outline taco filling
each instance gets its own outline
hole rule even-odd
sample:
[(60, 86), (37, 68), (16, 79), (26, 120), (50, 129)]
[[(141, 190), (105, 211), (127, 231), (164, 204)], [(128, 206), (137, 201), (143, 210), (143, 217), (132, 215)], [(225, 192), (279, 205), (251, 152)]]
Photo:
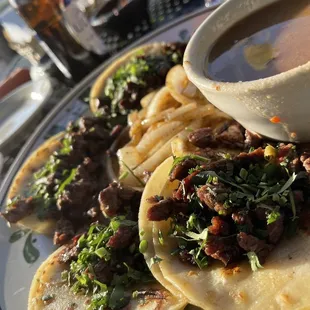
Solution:
[[(132, 294), (138, 294), (139, 292), (130, 291), (129, 288), (137, 284), (152, 281), (151, 274), (139, 249), (139, 241), (138, 226), (136, 221), (128, 220), (123, 216), (113, 218), (108, 226), (104, 226), (100, 224), (92, 224), (88, 232), (80, 237), (72, 248), (68, 251), (62, 252), (59, 259), (69, 264), (69, 268), (62, 273), (62, 279), (70, 286), (74, 293), (79, 294), (90, 294), (89, 306), (88, 309), (120, 309), (126, 306), (132, 297)], [(146, 244), (140, 244), (140, 250), (147, 246)]]
[(14, 198), (7, 207), (6, 211), (1, 214), (9, 223), (17, 223), (34, 212), (40, 221), (45, 221), (50, 219), (57, 220), (55, 236), (54, 240), (55, 244), (62, 244), (74, 236), (78, 229), (87, 224), (95, 221), (99, 210), (99, 205), (97, 197), (101, 189), (108, 184), (107, 180), (103, 179), (104, 169), (103, 154), (110, 146), (120, 132), (121, 126), (115, 127), (113, 131), (107, 130), (104, 119), (93, 117), (82, 117), (77, 124), (69, 124), (66, 132), (60, 143), (61, 147), (50, 156), (43, 167), (34, 173), (30, 184), (24, 185), (27, 189), (27, 193), (24, 193), (24, 197), (19, 196)]
[(182, 43), (161, 44), (159, 53), (145, 54), (142, 49), (140, 54), (132, 58), (124, 65), (119, 68), (113, 76), (108, 79), (104, 89), (104, 93), (97, 101), (98, 114), (108, 117), (110, 121), (114, 119), (119, 121), (122, 115), (126, 116), (131, 110), (138, 110), (141, 108), (140, 101), (145, 95), (165, 84), (166, 75), (170, 69), (174, 66), (182, 63), (186, 44)]
[[(133, 189), (121, 187), (118, 183), (114, 183), (100, 193), (103, 208), (113, 208), (114, 217), (104, 218), (97, 222), (90, 225), (87, 232), (73, 238), (71, 243), (58, 250), (54, 256), (43, 263), (43, 278), (41, 278), (41, 267), (34, 278), (31, 290), (29, 302), (32, 308), (40, 304), (58, 307), (62, 297), (58, 295), (63, 290), (69, 289), (67, 296), (63, 296), (64, 300), (70, 295), (80, 300), (82, 309), (94, 310), (107, 309), (125, 309), (130, 302), (133, 310), (136, 306), (131, 303), (136, 299), (139, 305), (150, 302), (155, 303), (154, 309), (159, 309), (164, 302), (169, 309), (169, 304), (181, 304), (175, 308), (182, 308), (184, 301), (175, 300), (169, 292), (159, 285), (153, 277), (144, 259), (143, 254), (148, 248), (148, 242), (144, 240), (140, 242), (138, 224), (138, 212), (141, 194)], [(52, 270), (57, 265), (56, 272)]]
[(184, 263), (197, 266), (202, 269), (218, 261), (226, 265), (248, 259), (253, 270), (261, 268), (270, 253), (277, 245), (282, 238), (288, 238), (297, 234), (297, 230), (305, 228), (306, 223), (309, 218), (309, 156), (307, 152), (299, 152), (293, 144), (280, 144), (276, 146), (268, 145), (264, 148), (251, 149), (248, 153), (242, 153), (232, 159), (225, 159), (204, 163), (196, 156), (175, 159), (173, 168), (170, 174), (170, 181), (177, 179), (181, 182), (171, 198), (166, 198), (159, 196), (150, 197), (149, 201), (152, 205), (148, 210), (147, 216), (150, 221), (164, 221), (171, 218), (170, 234), (177, 241), (177, 245), (171, 254), (178, 257)]

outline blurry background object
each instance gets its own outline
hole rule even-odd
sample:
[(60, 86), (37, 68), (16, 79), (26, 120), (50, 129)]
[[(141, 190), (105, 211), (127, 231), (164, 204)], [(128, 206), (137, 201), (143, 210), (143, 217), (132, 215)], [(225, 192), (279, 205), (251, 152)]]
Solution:
[[(100, 56), (104, 55), (103, 45), (97, 49), (98, 43), (96, 47), (93, 41), (96, 36), (86, 18), (82, 19), (83, 13), (76, 6), (76, 1), (60, 0), (50, 1), (52, 0), (10, 0), (11, 5), (15, 8), (31, 29), (35, 31), (42, 47), (66, 78), (78, 81), (100, 64), (101, 62)], [(88, 44), (89, 48), (85, 48), (85, 44)], [(99, 38), (97, 42), (101, 41)]]
[(8, 78), (0, 83), (0, 100), (5, 96), (11, 92), (11, 91), (30, 80), (30, 76), (29, 71), (28, 69), (19, 68), (14, 71), (14, 72), (10, 74)]
[[(40, 113), (52, 94), (52, 86), (49, 80), (44, 78), (34, 82), (29, 80), (12, 91), (0, 100), (0, 148), (1, 152), (6, 154), (10, 152), (20, 140), (23, 140), (25, 135), (25, 129), (29, 130), (33, 125), (37, 124), (37, 118), (40, 118)], [(21, 80), (21, 73), (13, 75), (8, 83), (13, 84), (16, 86)], [(27, 72), (22, 72), (25, 76), (22, 76), (25, 80)], [(28, 74), (28, 79), (29, 78), (29, 71)]]
[(2, 24), (3, 30), (3, 34), (7, 41), (10, 47), (14, 50), (20, 55), (28, 59), (31, 64), (35, 65), (39, 64), (41, 59), (45, 56), (45, 53), (37, 39), (35, 37), (35, 33), (28, 28), (22, 28), (16, 24), (12, 24), (5, 22)]

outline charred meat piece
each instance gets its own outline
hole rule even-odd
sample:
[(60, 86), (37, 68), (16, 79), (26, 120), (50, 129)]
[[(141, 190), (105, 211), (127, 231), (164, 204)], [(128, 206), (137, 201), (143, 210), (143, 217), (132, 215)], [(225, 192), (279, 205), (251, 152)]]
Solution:
[(11, 204), (9, 209), (2, 213), (2, 211), (0, 214), (4, 219), (11, 223), (16, 223), (24, 218), (28, 216), (34, 211), (35, 205), (34, 201), (32, 197), (24, 199), (18, 200), (15, 202)]
[(263, 157), (264, 159), (264, 149), (260, 147), (249, 153), (245, 152), (240, 153), (236, 158), (236, 159), (246, 163), (248, 162), (250, 163), (254, 163), (261, 160)]
[(111, 268), (104, 260), (100, 260), (97, 264), (95, 264), (93, 268), (96, 278), (99, 282), (104, 283), (108, 285), (110, 284), (113, 278), (113, 270), (111, 270)]
[(266, 209), (260, 207), (256, 207), (254, 211), (255, 217), (257, 219), (260, 221), (262, 221), (266, 222), (267, 216)]
[(195, 171), (183, 179), (180, 185), (177, 190), (173, 194), (173, 198), (175, 198), (177, 200), (183, 201), (187, 201), (187, 195), (191, 193), (189, 192), (193, 192), (192, 188), (191, 190), (192, 185), (191, 183), (193, 178), (200, 172), (196, 171)]
[(210, 210), (215, 211), (221, 215), (227, 215), (230, 211), (225, 207), (224, 203), (226, 195), (230, 190), (222, 184), (220, 183), (219, 183), (215, 185), (209, 184), (204, 185), (197, 189), (197, 195), (201, 202), (209, 208)]
[(310, 173), (310, 152), (306, 151), (305, 151), (301, 154), (300, 159), (300, 160), (304, 168), (309, 175)]
[(225, 221), (225, 220), (218, 216), (214, 216), (213, 218), (212, 216), (211, 223), (212, 225), (208, 227), (208, 231), (213, 235), (219, 235), (224, 236), (229, 235), (230, 230), (230, 226), (228, 222)]
[(65, 246), (64, 250), (60, 253), (58, 257), (58, 261), (61, 263), (69, 263), (73, 260), (77, 259), (79, 252), (78, 248), (76, 245), (76, 243), (71, 243), (73, 244), (67, 245)]
[(196, 265), (194, 258), (192, 254), (190, 254), (188, 250), (184, 249), (185, 250), (181, 250), (178, 255), (180, 260), (184, 263), (188, 263), (192, 265)]
[(97, 188), (97, 184), (86, 180), (81, 180), (67, 185), (66, 189), (60, 196), (57, 201), (58, 208), (65, 217), (73, 221), (83, 221), (84, 217), (84, 214), (90, 206), (92, 202), (92, 195), (96, 194)]
[(142, 192), (134, 189), (130, 187), (123, 186), (119, 183), (113, 182), (105, 189), (100, 192), (98, 200), (100, 205), (101, 212), (107, 217), (111, 217), (123, 212), (126, 205), (131, 207), (131, 212), (137, 213), (139, 206), (141, 198)]
[(106, 216), (111, 217), (116, 215), (121, 206), (121, 200), (118, 195), (118, 187), (117, 183), (112, 183), (107, 188), (100, 192), (99, 197), (99, 202), (101, 211), (106, 215)]
[[(238, 211), (233, 213), (232, 214), (232, 219), (239, 228), (243, 227), (243, 231), (250, 233), (253, 231), (254, 226), (251, 219), (250, 215), (247, 212), (243, 211)], [(265, 220), (266, 220), (265, 211), (264, 209), (260, 209), (264, 211)]]
[(189, 134), (188, 139), (190, 143), (197, 147), (201, 148), (205, 148), (213, 146), (216, 142), (216, 141), (212, 128), (208, 127), (204, 128), (202, 128), (195, 130)]
[(73, 225), (70, 221), (63, 218), (61, 218), (61, 219), (57, 221), (55, 230), (54, 237), (53, 241), (55, 245), (61, 245), (66, 243), (73, 237), (75, 233)]
[(273, 246), (269, 244), (267, 244), (265, 240), (261, 240), (256, 237), (252, 235), (247, 234), (243, 232), (240, 232), (237, 236), (237, 240), (239, 245), (244, 251), (249, 252), (255, 252), (258, 257), (260, 264), (264, 263), (266, 258), (269, 254), (273, 248)]
[(119, 227), (115, 234), (111, 237), (110, 238), (106, 246), (116, 249), (121, 249), (129, 247), (133, 241), (135, 236), (137, 233), (137, 228), (122, 226), (124, 227)]
[(193, 168), (197, 166), (197, 161), (189, 158), (184, 160), (178, 164), (174, 166), (169, 175), (170, 181), (179, 180), (181, 180), (185, 178), (188, 174), (189, 173), (189, 169)]
[(226, 124), (219, 132), (214, 132), (211, 127), (201, 128), (196, 130), (189, 134), (188, 138), (190, 143), (197, 147), (201, 148), (216, 147), (239, 148), (243, 148), (244, 144), (244, 130), (242, 126), (235, 122), (227, 126)]
[(216, 136), (216, 142), (220, 145), (224, 145), (222, 146), (237, 148), (243, 148), (244, 144), (244, 130), (243, 128), (240, 124), (236, 123), (231, 124), (226, 130)]
[(78, 166), (75, 179), (78, 180), (82, 179), (86, 180), (87, 179), (91, 179), (95, 176), (96, 178), (98, 175), (98, 169), (100, 172), (101, 167), (99, 163), (93, 161), (91, 158), (87, 157), (86, 157), (81, 165)]
[(239, 248), (235, 237), (229, 237), (209, 236), (204, 250), (206, 254), (206, 255), (210, 256), (215, 259), (218, 260), (222, 261), (225, 266), (228, 264), (233, 262), (239, 259), (241, 254), (240, 248)]
[(153, 221), (160, 221), (169, 219), (172, 215), (180, 213), (186, 213), (188, 207), (186, 203), (184, 203), (176, 201), (172, 198), (166, 198), (168, 199), (159, 200), (161, 201), (157, 202), (148, 209), (147, 216), (148, 220)]
[(268, 235), (268, 241), (272, 244), (277, 244), (283, 234), (284, 230), (284, 218), (282, 214), (277, 220), (267, 226)]
[(250, 148), (252, 147), (257, 148), (261, 146), (263, 142), (262, 138), (259, 134), (252, 132), (248, 130), (245, 130), (245, 142), (244, 140), (245, 146), (246, 148)]

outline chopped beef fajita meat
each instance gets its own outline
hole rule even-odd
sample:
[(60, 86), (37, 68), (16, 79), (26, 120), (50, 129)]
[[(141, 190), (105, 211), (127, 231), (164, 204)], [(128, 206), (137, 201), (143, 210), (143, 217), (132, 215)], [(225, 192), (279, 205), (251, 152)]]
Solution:
[(55, 232), (53, 241), (55, 245), (61, 245), (66, 243), (75, 235), (75, 231), (73, 225), (70, 221), (63, 218), (61, 218), (56, 224)]
[(138, 206), (141, 198), (142, 192), (126, 186), (124, 186), (117, 182), (113, 182), (106, 188), (100, 192), (99, 196), (99, 200), (100, 208), (103, 214), (109, 217), (124, 213), (124, 206), (131, 206), (131, 211), (134, 215), (138, 213)]
[(133, 240), (133, 239), (137, 233), (137, 228), (127, 227), (119, 227), (117, 231), (115, 233), (109, 240), (107, 244), (107, 246), (112, 247), (110, 248), (120, 249), (124, 248), (129, 247)]
[(278, 219), (272, 223), (271, 222), (268, 226), (267, 224), (268, 237), (268, 241), (272, 244), (277, 244), (281, 237), (282, 237), (284, 230), (284, 216), (282, 215), (280, 215)]
[(170, 173), (169, 177), (171, 181), (176, 180), (181, 180), (185, 178), (188, 174), (188, 171), (192, 168), (196, 167), (198, 163), (197, 162), (196, 160), (188, 158), (189, 159), (186, 159), (179, 164), (175, 165), (175, 167), (173, 167)]
[(263, 140), (261, 136), (256, 133), (254, 133), (248, 130), (245, 130), (245, 141), (244, 141), (246, 148), (250, 148), (252, 147), (257, 148), (261, 146), (263, 142)]
[(32, 197), (26, 199), (16, 200), (17, 201), (11, 203), (9, 209), (4, 212), (1, 212), (0, 215), (6, 220), (11, 223), (16, 223), (24, 218), (28, 216), (34, 211), (35, 205), (35, 204)]
[[(166, 220), (174, 214), (179, 213), (186, 213), (187, 211), (187, 205), (184, 203), (175, 201), (171, 198), (167, 198), (159, 201), (155, 203), (148, 209), (147, 216), (150, 221), (159, 221)], [(154, 200), (149, 200), (150, 203)]]
[(210, 256), (214, 259), (222, 261), (225, 266), (230, 263), (235, 261), (240, 258), (241, 252), (236, 240), (235, 237), (224, 238), (222, 237), (215, 236), (211, 236), (207, 241), (206, 245), (204, 249), (205, 253), (209, 256)]
[(211, 220), (211, 226), (208, 227), (208, 231), (213, 235), (217, 235), (226, 236), (230, 234), (230, 226), (228, 222), (227, 222), (222, 218), (218, 216), (214, 216)]
[(263, 264), (265, 261), (270, 252), (273, 248), (273, 245), (267, 244), (265, 240), (261, 240), (256, 237), (247, 234), (243, 232), (242, 232), (238, 234), (237, 239), (238, 243), (241, 248), (247, 252), (254, 252), (258, 257), (260, 263)]

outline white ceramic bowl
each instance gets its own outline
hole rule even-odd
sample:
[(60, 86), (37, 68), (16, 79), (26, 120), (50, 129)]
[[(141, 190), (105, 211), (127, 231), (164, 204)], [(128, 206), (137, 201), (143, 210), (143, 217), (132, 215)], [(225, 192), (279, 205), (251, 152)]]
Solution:
[[(246, 128), (267, 137), (278, 140), (285, 141), (301, 142), (310, 141), (310, 62), (290, 70), (271, 77), (253, 81), (245, 82), (230, 83), (213, 81), (206, 77), (206, 60), (211, 48), (221, 35), (227, 31), (230, 27), (254, 12), (276, 2), (281, 2), (281, 0), (229, 0), (221, 6), (203, 22), (191, 39), (187, 47), (184, 58), (184, 68), (189, 78), (201, 91), (208, 100), (221, 110), (232, 116)], [(271, 123), (270, 118), (277, 116), (281, 119), (281, 123)]]

